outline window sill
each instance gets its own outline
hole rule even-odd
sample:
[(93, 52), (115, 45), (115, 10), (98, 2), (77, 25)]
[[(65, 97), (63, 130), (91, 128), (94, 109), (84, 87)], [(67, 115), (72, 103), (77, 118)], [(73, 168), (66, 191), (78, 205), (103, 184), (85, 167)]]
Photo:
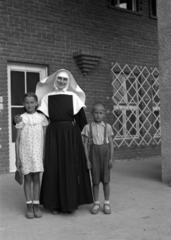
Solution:
[(138, 135), (126, 136), (121, 137), (117, 136), (113, 139), (117, 141), (127, 140), (131, 140), (132, 142), (133, 137), (135, 139), (139, 139), (140, 137), (140, 135), (136, 134)]
[(150, 15), (150, 18), (156, 20), (157, 20), (157, 16)]

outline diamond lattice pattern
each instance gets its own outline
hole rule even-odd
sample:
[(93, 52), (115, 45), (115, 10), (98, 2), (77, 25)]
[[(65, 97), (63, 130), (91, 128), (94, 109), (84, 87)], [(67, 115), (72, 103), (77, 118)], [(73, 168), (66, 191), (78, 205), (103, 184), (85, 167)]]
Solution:
[(132, 68), (127, 65), (123, 67), (116, 63), (111, 69), (113, 77), (113, 83), (112, 81), (113, 90), (113, 94), (112, 98), (114, 103), (113, 112), (115, 119), (113, 127), (115, 134), (114, 142), (117, 147), (122, 147), (120, 146), (126, 145), (129, 147), (133, 145), (156, 145), (160, 144), (161, 139), (160, 120), (160, 110), (159, 87), (159, 72), (157, 68), (153, 68), (141, 67), (136, 66)]

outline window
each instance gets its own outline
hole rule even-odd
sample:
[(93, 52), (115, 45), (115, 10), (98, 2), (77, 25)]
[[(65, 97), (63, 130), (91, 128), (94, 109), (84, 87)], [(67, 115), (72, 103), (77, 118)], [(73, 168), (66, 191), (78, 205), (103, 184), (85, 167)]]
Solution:
[(139, 1), (137, 0), (111, 0), (110, 2), (111, 6), (123, 9), (126, 9), (132, 11), (138, 12), (139, 10), (139, 5), (138, 7), (139, 3), (138, 5)]
[(150, 0), (150, 16), (153, 18), (157, 18), (157, 0)]
[(117, 77), (113, 82), (113, 86), (114, 92), (113, 97), (114, 103), (115, 101), (114, 112), (115, 118), (116, 120), (114, 124), (115, 138), (128, 138), (137, 137), (138, 135), (139, 124), (138, 117), (138, 99), (137, 82), (135, 77), (130, 75), (131, 76), (126, 76), (123, 74), (121, 74), (117, 76)]
[(153, 116), (154, 122), (153, 120), (154, 133), (154, 137), (161, 137), (161, 133), (160, 118), (160, 106), (159, 89), (159, 84), (158, 79), (157, 79), (152, 82), (152, 94), (153, 110)]
[(155, 145), (159, 145), (161, 142), (160, 112), (159, 82), (159, 72), (157, 68), (150, 69), (145, 66), (143, 67), (139, 67), (137, 66), (131, 67), (127, 64), (123, 67), (116, 62), (111, 69), (112, 75), (113, 97), (112, 95), (113, 104), (113, 108), (112, 112), (114, 116), (113, 128), (115, 137), (114, 138), (114, 143), (118, 148), (126, 144), (129, 147), (133, 145), (141, 146), (149, 146), (150, 144)]
[(157, 108), (153, 107), (153, 111), (154, 117), (155, 120), (153, 124), (155, 131), (154, 137), (161, 137), (161, 133), (160, 118), (160, 108)]

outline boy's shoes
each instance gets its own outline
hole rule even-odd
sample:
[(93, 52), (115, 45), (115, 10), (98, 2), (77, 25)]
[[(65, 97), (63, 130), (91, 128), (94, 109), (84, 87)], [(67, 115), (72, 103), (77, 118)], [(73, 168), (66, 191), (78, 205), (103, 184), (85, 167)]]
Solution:
[(94, 214), (98, 214), (98, 213), (100, 209), (100, 204), (98, 203), (94, 203), (93, 208), (92, 206), (91, 213)]
[(39, 207), (39, 204), (33, 204), (33, 210), (35, 219), (36, 218), (41, 218), (42, 217), (42, 213)]
[(111, 209), (110, 204), (106, 204), (106, 202), (103, 207), (103, 212), (106, 214), (111, 214)]
[(33, 205), (31, 204), (27, 204), (26, 215), (25, 213), (26, 217), (26, 218), (31, 219), (35, 218), (34, 217), (33, 209)]

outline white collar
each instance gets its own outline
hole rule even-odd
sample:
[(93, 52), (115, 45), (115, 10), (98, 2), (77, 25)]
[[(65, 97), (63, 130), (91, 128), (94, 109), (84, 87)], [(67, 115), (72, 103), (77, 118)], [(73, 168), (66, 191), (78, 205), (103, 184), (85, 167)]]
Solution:
[(66, 88), (62, 89), (55, 88), (57, 89), (53, 92), (66, 92), (68, 90)]
[(105, 123), (103, 121), (99, 123), (94, 122), (93, 121), (91, 125), (94, 126), (95, 125), (99, 125), (105, 127), (106, 127)]

